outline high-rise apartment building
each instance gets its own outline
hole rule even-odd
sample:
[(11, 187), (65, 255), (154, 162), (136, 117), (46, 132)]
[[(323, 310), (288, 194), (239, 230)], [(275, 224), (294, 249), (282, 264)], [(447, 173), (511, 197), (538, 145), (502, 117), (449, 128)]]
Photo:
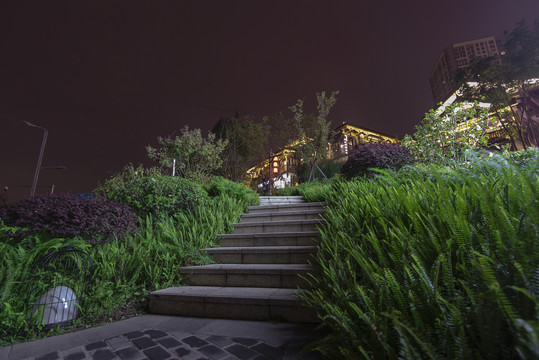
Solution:
[(452, 94), (457, 90), (456, 85), (453, 79), (455, 70), (469, 66), (471, 62), (474, 58), (486, 58), (494, 55), (496, 56), (501, 53), (501, 46), (494, 36), (454, 44), (444, 49), (441, 53), (431, 74), (430, 79), (431, 88), (435, 105), (446, 100)]

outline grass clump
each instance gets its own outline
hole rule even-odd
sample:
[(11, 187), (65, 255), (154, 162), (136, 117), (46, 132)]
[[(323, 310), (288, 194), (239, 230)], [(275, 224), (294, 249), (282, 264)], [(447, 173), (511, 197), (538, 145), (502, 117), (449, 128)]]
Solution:
[(485, 153), (478, 157), (469, 157), (471, 163), (453, 168), (424, 166), (412, 167), (398, 173), (384, 172), (376, 178), (335, 183), (327, 195), (326, 223), (321, 230), (321, 245), (316, 260), (322, 270), (311, 279), (314, 288), (304, 295), (305, 304), (314, 309), (323, 323), (332, 331), (317, 347), (330, 358), (367, 359), (373, 358), (394, 359), (530, 359), (539, 357), (539, 226), (539, 161), (529, 161), (529, 156), (524, 156), (529, 166), (525, 168), (502, 156)]

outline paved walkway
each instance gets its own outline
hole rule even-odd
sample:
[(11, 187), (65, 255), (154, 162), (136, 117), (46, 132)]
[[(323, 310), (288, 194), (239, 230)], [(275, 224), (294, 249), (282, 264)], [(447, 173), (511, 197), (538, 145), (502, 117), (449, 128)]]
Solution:
[(303, 347), (319, 337), (313, 325), (304, 324), (282, 323), (275, 324), (267, 322), (195, 318), (158, 315), (147, 315), (134, 318), (98, 327), (8, 347), (0, 348), (0, 359), (13, 360), (17, 359), (50, 360), (81, 360), (85, 359), (100, 360), (140, 360), (144, 359), (159, 360), (171, 359), (194, 360), (212, 359), (219, 360), (231, 360), (235, 359), (248, 360), (278, 359), (287, 360), (319, 360), (324, 359), (317, 353), (312, 352), (299, 354)]

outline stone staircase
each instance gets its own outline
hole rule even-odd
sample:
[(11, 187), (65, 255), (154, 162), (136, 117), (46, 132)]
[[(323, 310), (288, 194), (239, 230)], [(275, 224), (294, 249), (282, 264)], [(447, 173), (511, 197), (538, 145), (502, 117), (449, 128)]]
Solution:
[(241, 222), (235, 225), (233, 233), (220, 235), (221, 247), (206, 249), (219, 264), (181, 267), (180, 271), (190, 286), (175, 287), (152, 292), (149, 296), (150, 312), (156, 314), (217, 318), (254, 320), (272, 320), (292, 322), (317, 322), (316, 316), (302, 306), (296, 295), (309, 284), (298, 275), (306, 275), (312, 270), (307, 262), (317, 250), (316, 240), (319, 236), (317, 228), (323, 208), (321, 203), (308, 203), (298, 196), (283, 197), (260, 197), (260, 206), (250, 207), (248, 214), (242, 215)]

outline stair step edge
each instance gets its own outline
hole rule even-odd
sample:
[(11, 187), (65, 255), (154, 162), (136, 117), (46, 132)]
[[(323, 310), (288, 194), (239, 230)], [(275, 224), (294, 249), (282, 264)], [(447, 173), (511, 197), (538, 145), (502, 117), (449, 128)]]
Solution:
[(178, 286), (154, 291), (150, 293), (150, 296), (170, 297), (179, 296), (184, 296), (194, 298), (205, 299), (211, 297), (226, 297), (242, 299), (243, 298), (252, 298), (267, 299), (271, 298), (280, 299), (292, 299), (297, 300), (297, 296), (305, 290), (298, 289), (245, 287), (230, 287), (208, 286)]
[(321, 219), (298, 219), (288, 220), (262, 221), (258, 222), (234, 223), (233, 226), (236, 227), (251, 227), (265, 225), (265, 226), (284, 225), (307, 224), (317, 224), (322, 222), (325, 220)]
[(313, 312), (302, 305), (301, 300), (297, 297), (301, 291), (297, 289), (267, 288), (251, 288), (247, 287), (237, 288), (201, 286), (185, 286), (158, 290), (149, 294), (149, 307), (151, 313), (158, 314), (233, 319), (265, 321), (272, 320), (295, 322), (304, 322), (315, 323), (319, 321)]
[(287, 237), (295, 237), (299, 236), (303, 237), (310, 236), (320, 236), (320, 233), (317, 231), (295, 231), (291, 232), (266, 233), (260, 233), (238, 234), (229, 233), (227, 234), (218, 234), (217, 237), (222, 239), (231, 238), (246, 238), (250, 237), (255, 238), (263, 238), (274, 237), (278, 238)]
[(306, 252), (316, 250), (318, 246), (261, 246), (257, 247), (243, 246), (238, 246), (236, 247), (224, 247), (206, 248), (201, 250), (209, 252), (236, 253), (239, 252), (244, 253), (278, 253), (301, 252)]
[(242, 217), (243, 218), (268, 217), (269, 216), (286, 216), (305, 215), (322, 214), (324, 213), (323, 209), (322, 211), (315, 209), (313, 210), (305, 210), (285, 211), (263, 212), (259, 212), (243, 214)]
[(250, 271), (251, 273), (274, 272), (312, 271), (312, 268), (307, 264), (211, 264), (209, 265), (185, 266), (178, 268), (182, 272), (209, 272), (213, 271), (220, 272), (226, 272), (247, 273)]

